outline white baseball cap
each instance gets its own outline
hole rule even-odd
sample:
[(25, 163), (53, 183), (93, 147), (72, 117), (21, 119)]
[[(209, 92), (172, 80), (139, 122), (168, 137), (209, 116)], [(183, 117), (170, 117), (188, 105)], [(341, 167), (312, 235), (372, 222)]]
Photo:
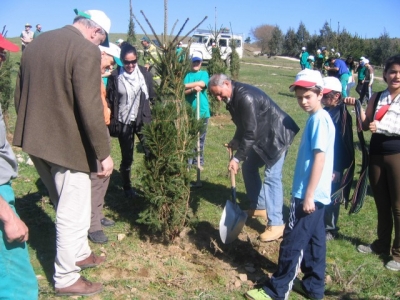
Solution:
[(302, 50), (305, 51), (306, 49), (306, 47), (302, 47)]
[(193, 63), (194, 62), (197, 61), (201, 61), (203, 60), (202, 53), (198, 51), (195, 51), (192, 55), (191, 59)]
[(77, 15), (91, 20), (101, 27), (106, 33), (106, 38), (104, 42), (100, 45), (108, 47), (107, 46), (109, 45), (109, 40), (108, 35), (110, 32), (111, 22), (110, 20), (104, 12), (99, 10), (95, 10), (79, 11), (78, 9), (74, 9), (74, 11)]
[(342, 86), (338, 78), (331, 76), (330, 76), (323, 78), (324, 89), (323, 92), (325, 94), (330, 92), (333, 91), (341, 93), (342, 91)]
[(295, 89), (295, 87), (311, 88), (316, 86), (322, 88), (323, 90), (324, 85), (322, 77), (320, 72), (315, 70), (305, 69), (301, 71), (296, 75), (295, 81), (289, 88), (292, 93)]
[(120, 40), (119, 38), (116, 42), (116, 44), (122, 44), (120, 43), (124, 42), (124, 40), (120, 38)]
[(123, 66), (121, 61), (120, 58), (120, 48), (115, 44), (110, 42), (108, 47), (100, 45), (99, 48), (101, 52), (105, 52), (107, 54), (111, 56), (113, 56), (114, 60), (119, 66)]

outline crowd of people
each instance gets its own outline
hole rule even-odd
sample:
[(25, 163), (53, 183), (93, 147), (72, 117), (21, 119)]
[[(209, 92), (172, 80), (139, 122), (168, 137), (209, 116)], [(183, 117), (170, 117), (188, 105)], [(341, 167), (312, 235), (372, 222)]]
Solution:
[[(241, 169), (250, 206), (247, 211), (248, 217), (260, 217), (266, 219), (266, 227), (258, 239), (267, 242), (282, 238), (277, 270), (262, 288), (248, 291), (245, 295), (248, 299), (284, 299), (292, 289), (309, 298), (323, 299), (325, 286), (326, 242), (337, 237), (340, 202), (332, 201), (332, 195), (341, 190), (345, 199), (351, 191), (343, 173), (355, 164), (351, 116), (346, 105), (356, 105), (356, 99), (348, 96), (348, 85), (355, 72), (358, 76), (357, 90), (362, 101), (367, 98), (367, 110), (361, 109), (362, 129), (371, 131), (369, 177), (378, 213), (377, 239), (368, 245), (358, 245), (357, 250), (362, 253), (391, 254), (393, 258), (385, 265), (388, 270), (400, 271), (400, 188), (396, 181), (400, 173), (400, 126), (397, 121), (400, 110), (400, 54), (388, 59), (382, 74), (388, 89), (372, 95), (373, 69), (366, 57), (361, 57), (357, 67), (352, 57), (342, 60), (339, 54), (329, 56), (325, 47), (318, 51), (314, 60), (303, 47), (300, 62), (302, 68), (289, 88), (295, 94), (298, 104), (308, 115), (299, 146), (292, 185), (289, 218), (285, 220), (283, 214), (282, 170), (287, 153), (300, 128), (293, 119), (263, 91), (254, 86), (232, 80), (225, 73), (211, 76), (201, 68), (203, 59), (199, 52), (190, 56), (191, 69), (184, 78), (185, 99), (204, 123), (200, 138), (200, 163), (193, 159), (187, 163), (205, 166), (204, 149), (210, 112), (208, 94), (225, 103), (237, 130), (228, 145), (234, 153), (227, 168), (236, 174)], [(29, 154), (54, 206), (56, 213), (56, 255), (54, 263), (54, 287), (57, 296), (93, 295), (102, 291), (102, 284), (89, 281), (81, 275), (80, 270), (100, 266), (107, 257), (95, 255), (88, 241), (105, 244), (108, 240), (102, 228), (116, 224), (102, 214), (104, 199), (114, 167), (110, 152), (110, 136), (118, 138), (122, 158), (119, 170), (121, 175), (124, 195), (130, 198), (137, 194), (131, 184), (131, 171), (134, 154), (134, 135), (138, 136), (146, 157), (150, 154), (140, 129), (151, 120), (151, 105), (156, 99), (154, 84), (159, 79), (155, 66), (158, 57), (154, 46), (146, 35), (141, 40), (145, 55), (145, 65), (140, 67), (136, 48), (120, 39), (114, 44), (109, 41), (111, 22), (104, 12), (97, 10), (80, 11), (76, 9), (73, 24), (43, 34), (39, 23), (34, 36), (28, 23), (21, 37), (23, 53), (15, 89), (15, 107), (17, 115), (13, 144)], [(15, 197), (10, 183), (17, 175), (17, 162), (6, 137), (6, 129), (0, 108), (0, 278), (0, 299), (38, 298), (38, 285), (27, 252), (28, 229), (15, 210)], [(6, 58), (5, 51), (18, 51), (18, 47), (0, 35), (1, 62)], [(299, 269), (304, 273), (302, 280), (296, 279)], [(260, 177), (259, 168), (264, 168), (264, 178)], [(182, 58), (178, 43), (178, 59)], [(391, 240), (393, 229), (395, 238)]]
[[(300, 58), (300, 66), (302, 70), (307, 69), (316, 70), (320, 71), (323, 76), (333, 76), (338, 78), (342, 85), (342, 96), (345, 97), (350, 96), (350, 90), (356, 85), (355, 91), (359, 94), (358, 98), (362, 104), (367, 103), (372, 95), (372, 86), (374, 79), (374, 69), (367, 58), (363, 56), (356, 63), (350, 54), (346, 59), (341, 59), (341, 54), (332, 48), (329, 53), (327, 47), (322, 47), (316, 51), (316, 55), (310, 55), (307, 51), (306, 47), (302, 47), (302, 51), (299, 56)], [(357, 73), (357, 86), (355, 83), (355, 77)]]

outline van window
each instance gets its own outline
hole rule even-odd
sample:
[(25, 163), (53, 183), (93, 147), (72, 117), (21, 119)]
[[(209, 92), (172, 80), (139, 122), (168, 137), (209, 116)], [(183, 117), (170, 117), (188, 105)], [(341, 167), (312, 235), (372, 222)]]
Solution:
[(238, 39), (233, 40), (235, 41), (236, 48), (238, 48), (242, 47), (242, 41)]
[(202, 43), (207, 44), (208, 38), (208, 36), (194, 35), (193, 34), (192, 39), (191, 37), (193, 43)]
[(219, 47), (227, 47), (227, 40), (225, 39), (220, 39), (219, 42)]

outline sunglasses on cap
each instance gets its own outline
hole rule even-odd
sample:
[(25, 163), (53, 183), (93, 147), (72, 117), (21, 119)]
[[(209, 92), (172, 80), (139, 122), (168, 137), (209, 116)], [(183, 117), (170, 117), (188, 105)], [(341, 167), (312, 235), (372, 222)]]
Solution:
[(124, 63), (124, 65), (131, 65), (129, 64), (136, 65), (137, 63), (137, 59), (129, 61), (125, 60), (123, 61)]

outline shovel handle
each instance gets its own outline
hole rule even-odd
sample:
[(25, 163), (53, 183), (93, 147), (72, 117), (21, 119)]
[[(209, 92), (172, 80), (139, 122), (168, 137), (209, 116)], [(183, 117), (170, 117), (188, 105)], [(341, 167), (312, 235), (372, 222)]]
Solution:
[(232, 186), (232, 188), (236, 188), (235, 174), (234, 170), (230, 170), (231, 188)]

